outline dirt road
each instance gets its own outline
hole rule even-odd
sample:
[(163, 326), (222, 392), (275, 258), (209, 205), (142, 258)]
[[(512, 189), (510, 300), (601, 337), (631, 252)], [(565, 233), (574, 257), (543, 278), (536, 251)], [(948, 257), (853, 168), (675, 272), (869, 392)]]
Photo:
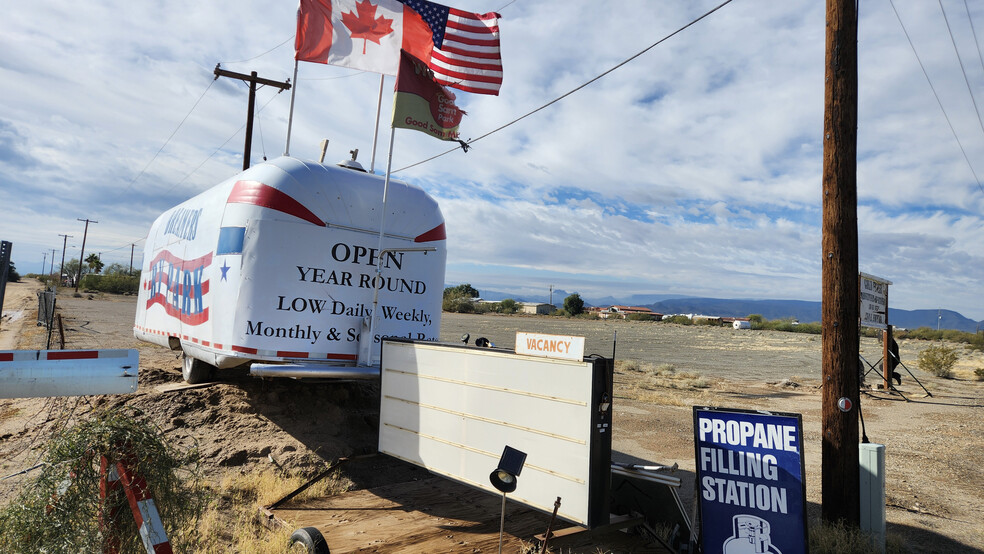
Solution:
[[(240, 371), (224, 372), (220, 383), (194, 388), (181, 387), (180, 360), (173, 352), (133, 340), (131, 329), (135, 308), (134, 297), (102, 296), (75, 298), (63, 293), (57, 303), (64, 316), (68, 348), (139, 348), (141, 359), (140, 389), (135, 396), (110, 398), (0, 400), (0, 472), (5, 476), (35, 463), (39, 446), (54, 429), (98, 406), (126, 403), (147, 413), (172, 439), (185, 446), (197, 445), (213, 475), (268, 466), (270, 455), (288, 469), (318, 468), (323, 461), (374, 450), (378, 420), (378, 386), (374, 383), (310, 383), (256, 380)], [(617, 357), (614, 442), (615, 460), (679, 465), (685, 500), (691, 505), (694, 464), (692, 406), (701, 405), (793, 412), (803, 415), (809, 513), (817, 517), (821, 498), (820, 435), (820, 340), (818, 336), (638, 322), (569, 320), (541, 317), (443, 314), (442, 340), (457, 341), (463, 333), (490, 338), (499, 347), (512, 347), (516, 330), (586, 336), (587, 352)], [(927, 343), (902, 341), (902, 361), (934, 395), (929, 398), (910, 376), (903, 372), (902, 396), (873, 392), (862, 395), (865, 430), (871, 441), (887, 445), (888, 533), (910, 552), (984, 552), (984, 447), (984, 384), (970, 379), (973, 367), (984, 367), (984, 357), (962, 351), (957, 380), (943, 380), (916, 370), (916, 355)], [(33, 293), (27, 285), (23, 295), (8, 293), (7, 305), (21, 297), (24, 324), (17, 332), (17, 348), (42, 348), (46, 335), (32, 322)], [(0, 482), (0, 500), (7, 500), (25, 478), (21, 476)], [(874, 340), (862, 340), (862, 355), (873, 363), (880, 358), (880, 348)], [(10, 341), (14, 326), (5, 313), (0, 340)]]

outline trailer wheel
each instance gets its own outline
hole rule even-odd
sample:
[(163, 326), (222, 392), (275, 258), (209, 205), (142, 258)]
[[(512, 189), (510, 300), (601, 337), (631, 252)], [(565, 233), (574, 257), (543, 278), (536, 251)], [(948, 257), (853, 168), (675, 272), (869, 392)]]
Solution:
[(290, 538), (292, 551), (297, 550), (297, 545), (304, 545), (308, 554), (330, 554), (329, 548), (326, 541), (320, 531), (313, 527), (305, 527), (294, 531)]
[(213, 367), (206, 363), (184, 354), (182, 358), (182, 375), (185, 381), (189, 384), (197, 384), (209, 381), (212, 374)]

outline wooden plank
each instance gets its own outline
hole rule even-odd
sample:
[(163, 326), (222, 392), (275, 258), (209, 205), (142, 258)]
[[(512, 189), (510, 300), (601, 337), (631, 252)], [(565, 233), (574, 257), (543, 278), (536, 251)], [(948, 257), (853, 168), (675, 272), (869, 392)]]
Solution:
[[(368, 490), (355, 491), (332, 497), (296, 501), (271, 511), (275, 517), (287, 521), (294, 529), (313, 525), (323, 533), (333, 554), (349, 552), (492, 552), (498, 549), (501, 498), (439, 477), (433, 477), (424, 480), (388, 485)], [(519, 552), (524, 540), (530, 543), (532, 535), (545, 531), (550, 516), (507, 501), (503, 549), (512, 552)]]

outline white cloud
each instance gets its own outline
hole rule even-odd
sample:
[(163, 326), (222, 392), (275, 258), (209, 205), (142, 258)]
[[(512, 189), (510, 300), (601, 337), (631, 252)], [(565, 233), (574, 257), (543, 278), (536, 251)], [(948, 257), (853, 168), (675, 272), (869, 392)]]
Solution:
[[(470, 282), (477, 287), (540, 295), (551, 284), (586, 297), (642, 293), (672, 293), (727, 297), (819, 299), (824, 53), (823, 3), (799, 0), (764, 4), (734, 2), (591, 85), (474, 145), (397, 174), (438, 197), (449, 226), (448, 282)], [(247, 97), (244, 84), (224, 78), (212, 83), (214, 65), (277, 80), (293, 79), (292, 42), (296, 4), (228, 0), (147, 4), (111, 0), (87, 4), (85, 11), (65, 2), (22, 3), (7, 10), (0, 40), (0, 176), (3, 211), (0, 238), (14, 241), (14, 260), (22, 272), (39, 271), (43, 252), (61, 248), (60, 232), (80, 245), (83, 218), (94, 219), (85, 250), (104, 251), (104, 261), (125, 263), (157, 213), (239, 171)], [(895, 2), (973, 168), (965, 160), (888, 3), (861, 5), (859, 69), (858, 211), (860, 268), (893, 281), (892, 306), (909, 309), (943, 307), (984, 319), (984, 194), (973, 173), (984, 178), (984, 137), (938, 6), (930, 2)], [(482, 13), (500, 8), (505, 82), (498, 98), (460, 93), (459, 102), (469, 113), (461, 126), (464, 138), (476, 138), (564, 94), (650, 45), (717, 4), (713, 2), (625, 2), (613, 7), (584, 0), (511, 3), (463, 0), (454, 6)], [(327, 162), (341, 160), (358, 147), (360, 161), (369, 165), (379, 76), (336, 67), (300, 64), (290, 154), (317, 159), (320, 139), (330, 138)], [(260, 89), (252, 159), (283, 153), (290, 94)], [(973, 90), (980, 91), (984, 76), (962, 2), (943, 2)], [(454, 147), (402, 129), (396, 133), (393, 168), (401, 168)], [(380, 130), (376, 172), (385, 169), (389, 129)], [(984, 27), (984, 7), (970, 6), (978, 28)], [(392, 80), (386, 79), (382, 119), (386, 120)], [(158, 155), (158, 151), (186, 115), (188, 119)]]

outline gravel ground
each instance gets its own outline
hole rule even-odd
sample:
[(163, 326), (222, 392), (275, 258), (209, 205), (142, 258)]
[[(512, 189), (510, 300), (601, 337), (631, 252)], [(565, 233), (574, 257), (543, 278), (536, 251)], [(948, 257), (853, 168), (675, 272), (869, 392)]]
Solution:
[[(251, 471), (270, 466), (271, 457), (288, 470), (312, 471), (328, 460), (373, 450), (378, 419), (378, 387), (376, 383), (304, 383), (284, 380), (260, 381), (236, 371), (222, 372), (218, 383), (186, 389), (180, 382), (180, 360), (173, 352), (135, 340), (131, 332), (136, 299), (102, 294), (75, 298), (63, 293), (58, 300), (69, 348), (139, 348), (141, 359), (141, 381), (139, 393), (126, 397), (0, 400), (0, 475), (5, 476), (35, 464), (45, 439), (54, 431), (99, 406), (124, 404), (142, 410), (178, 444), (198, 447), (216, 480), (228, 471)], [(587, 354), (616, 355), (614, 454), (616, 460), (679, 465), (685, 503), (693, 506), (693, 405), (701, 405), (793, 412), (803, 414), (809, 514), (817, 517), (821, 498), (820, 435), (820, 337), (811, 335), (639, 322), (570, 320), (551, 317), (443, 314), (441, 340), (458, 341), (463, 333), (490, 339), (497, 347), (512, 348), (516, 331), (585, 336)], [(984, 466), (984, 384), (971, 378), (973, 368), (984, 367), (982, 354), (962, 351), (956, 379), (944, 380), (916, 370), (917, 353), (929, 344), (919, 341), (901, 341), (901, 360), (931, 393), (931, 397), (903, 370), (902, 397), (871, 390), (862, 395), (866, 432), (873, 442), (887, 444), (888, 533), (908, 552), (984, 552), (984, 479), (979, 469)], [(0, 335), (0, 348), (42, 349), (47, 337), (33, 322), (36, 301), (29, 285), (9, 286)], [(7, 501), (30, 475), (0, 481), (0, 500)], [(862, 340), (862, 355), (874, 364), (882, 351), (876, 340)]]

